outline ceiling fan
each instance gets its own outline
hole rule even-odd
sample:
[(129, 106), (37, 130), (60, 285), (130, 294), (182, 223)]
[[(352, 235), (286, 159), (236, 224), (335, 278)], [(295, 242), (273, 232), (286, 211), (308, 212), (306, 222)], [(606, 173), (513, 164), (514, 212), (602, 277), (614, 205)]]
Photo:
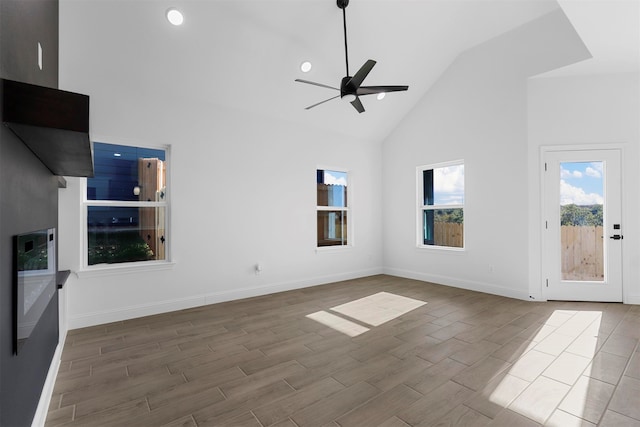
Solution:
[(294, 81), (340, 91), (340, 94), (305, 108), (307, 110), (339, 97), (343, 100), (349, 102), (360, 113), (364, 112), (365, 110), (358, 96), (369, 95), (397, 91), (406, 91), (409, 86), (361, 86), (361, 85), (376, 63), (376, 61), (370, 59), (356, 72), (354, 76), (350, 76), (349, 67), (347, 43), (346, 8), (349, 4), (349, 0), (337, 0), (337, 5), (343, 12), (344, 42), (345, 48), (346, 75), (341, 81), (340, 88), (338, 88), (323, 84), (301, 79), (297, 79)]

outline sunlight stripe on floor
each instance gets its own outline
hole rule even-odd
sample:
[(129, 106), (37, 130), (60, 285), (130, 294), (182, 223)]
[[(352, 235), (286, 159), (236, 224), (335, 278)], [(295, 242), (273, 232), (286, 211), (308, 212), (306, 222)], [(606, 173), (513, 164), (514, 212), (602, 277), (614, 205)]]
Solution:
[(363, 326), (327, 312), (325, 311), (320, 311), (306, 315), (306, 317), (316, 321), (351, 337), (358, 336), (370, 330)]

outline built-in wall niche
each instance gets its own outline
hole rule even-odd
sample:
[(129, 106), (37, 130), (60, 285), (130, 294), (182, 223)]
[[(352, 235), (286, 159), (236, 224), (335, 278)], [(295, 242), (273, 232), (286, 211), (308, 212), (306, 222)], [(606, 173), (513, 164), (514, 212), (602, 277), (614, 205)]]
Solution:
[(41, 317), (52, 298), (57, 290), (56, 238), (55, 228), (49, 228), (25, 233), (14, 236), (14, 259), (15, 331), (14, 350), (16, 354), (22, 349)]

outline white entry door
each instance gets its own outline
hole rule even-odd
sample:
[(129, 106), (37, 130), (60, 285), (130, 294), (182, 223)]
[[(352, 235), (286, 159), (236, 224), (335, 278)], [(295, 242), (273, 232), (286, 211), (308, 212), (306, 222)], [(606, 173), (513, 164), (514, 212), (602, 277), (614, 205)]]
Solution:
[(545, 170), (544, 174), (543, 291), (547, 300), (594, 301), (622, 302), (622, 263), (623, 225), (621, 221), (621, 152), (616, 149), (601, 150), (549, 151), (544, 154)]

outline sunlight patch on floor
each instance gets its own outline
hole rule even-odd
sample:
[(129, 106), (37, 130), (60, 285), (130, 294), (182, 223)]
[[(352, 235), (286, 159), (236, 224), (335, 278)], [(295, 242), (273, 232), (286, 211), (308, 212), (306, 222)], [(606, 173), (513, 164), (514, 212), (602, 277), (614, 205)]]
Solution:
[(345, 334), (351, 337), (357, 336), (370, 330), (365, 327), (353, 322), (325, 311), (319, 311), (307, 315), (306, 317), (316, 321), (337, 331)]
[[(602, 312), (598, 311), (572, 311), (556, 310), (543, 323), (533, 337), (522, 337), (528, 339), (518, 351), (522, 352), (507, 371), (504, 379), (485, 392), (490, 402), (512, 410), (537, 422), (544, 424), (559, 407), (576, 417), (589, 419), (589, 408), (593, 394), (589, 389), (592, 361), (597, 351)], [(514, 393), (517, 388), (512, 384), (515, 379), (527, 381), (528, 385)], [(575, 384), (580, 385), (579, 390), (570, 391)]]
[(426, 302), (394, 294), (386, 292), (380, 292), (375, 294), (331, 308), (331, 310), (342, 314), (372, 326), (378, 326), (396, 318), (426, 304)]
[(380, 292), (372, 295), (330, 308), (330, 310), (339, 314), (342, 316), (338, 316), (325, 311), (319, 311), (308, 315), (305, 317), (312, 319), (347, 335), (353, 337), (361, 334), (371, 329), (351, 321), (350, 319), (373, 326), (378, 326), (403, 315), (421, 306), (426, 304), (426, 302), (386, 292)]

